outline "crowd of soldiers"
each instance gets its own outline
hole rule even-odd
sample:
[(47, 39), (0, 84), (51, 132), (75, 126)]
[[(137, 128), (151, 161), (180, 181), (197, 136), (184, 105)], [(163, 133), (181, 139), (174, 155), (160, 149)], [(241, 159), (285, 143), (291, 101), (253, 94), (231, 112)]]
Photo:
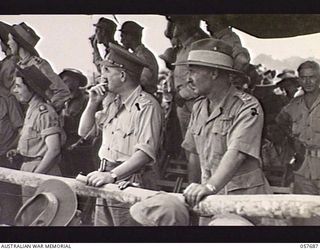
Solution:
[[(320, 66), (312, 60), (302, 63), (297, 70), (285, 70), (276, 76), (276, 70), (261, 70), (262, 66), (250, 64), (250, 53), (242, 45), (239, 37), (222, 17), (170, 15), (166, 17), (167, 25), (164, 35), (170, 40), (171, 46), (160, 57), (167, 67), (160, 71), (154, 54), (142, 43), (143, 27), (138, 23), (131, 21), (124, 22), (120, 29), (121, 41), (114, 40), (117, 25), (113, 20), (101, 17), (95, 25), (95, 34), (89, 38), (93, 51), (93, 58), (99, 77), (91, 82), (77, 69), (67, 68), (58, 74), (54, 72), (48, 61), (40, 57), (35, 47), (40, 39), (32, 27), (25, 23), (10, 25), (0, 22), (1, 47), (6, 56), (0, 64), (0, 166), (23, 171), (75, 178), (81, 171), (86, 177), (86, 184), (97, 188), (109, 183), (117, 183), (120, 189), (133, 186), (160, 191), (158, 184), (160, 165), (159, 160), (164, 153), (187, 163), (188, 185), (183, 191), (184, 201), (162, 191), (130, 207), (114, 199), (97, 199), (94, 214), (94, 226), (133, 226), (208, 225), (262, 225), (261, 219), (225, 213), (209, 218), (191, 218), (188, 207), (195, 207), (205, 196), (224, 194), (272, 194), (271, 185), (293, 186), (293, 194), (319, 194), (320, 128), (319, 98)], [(1, 211), (1, 223), (11, 225), (20, 206), (34, 194), (36, 189), (1, 183)], [(291, 222), (296, 225), (309, 225), (318, 221), (305, 219)], [(281, 183), (274, 181), (272, 171), (280, 171)], [(200, 27), (200, 20), (206, 21), (208, 33), (204, 32)], [(80, 198), (79, 209), (85, 209), (86, 199)], [(101, 54), (100, 45), (104, 45), (105, 53)], [(275, 77), (281, 80), (274, 84)]]

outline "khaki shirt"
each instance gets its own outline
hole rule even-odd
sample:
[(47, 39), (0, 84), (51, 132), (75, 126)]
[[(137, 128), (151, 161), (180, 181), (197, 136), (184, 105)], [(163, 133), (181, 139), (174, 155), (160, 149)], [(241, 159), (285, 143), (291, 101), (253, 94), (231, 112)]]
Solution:
[(159, 69), (157, 61), (153, 53), (142, 44), (140, 44), (134, 51), (134, 52), (139, 58), (143, 59), (143, 62), (147, 64), (150, 68), (144, 68), (141, 75), (141, 84), (144, 90), (149, 93), (152, 94), (157, 91), (158, 77), (158, 73)]
[[(225, 192), (237, 191), (241, 193), (250, 193), (254, 187), (264, 187), (266, 182), (260, 167), (261, 165), (260, 153), (261, 145), (261, 137), (264, 117), (262, 109), (258, 101), (252, 96), (238, 90), (233, 86), (231, 86), (229, 92), (223, 100), (209, 116), (208, 111), (208, 99), (202, 98), (194, 104), (190, 122), (182, 147), (188, 151), (198, 155), (200, 160), (202, 176), (202, 183), (206, 183), (215, 172), (219, 166), (220, 162), (226, 151), (232, 149), (237, 150), (249, 156), (244, 161), (238, 169), (230, 182), (226, 185)], [(258, 193), (261, 191), (254, 190)]]
[[(315, 101), (310, 109), (306, 106), (303, 95), (290, 100), (292, 101), (282, 109), (276, 120), (280, 126), (284, 127), (285, 126), (289, 128), (291, 127), (292, 136), (296, 139), (300, 141), (307, 149), (316, 149), (320, 150), (320, 95)], [(300, 169), (296, 172), (308, 178), (316, 179), (320, 179), (320, 158), (315, 157), (311, 157), (306, 154), (305, 159)]]
[(139, 85), (122, 104), (119, 96), (101, 111), (96, 112), (96, 123), (98, 128), (102, 130), (102, 144), (99, 152), (99, 156), (102, 160), (104, 158), (114, 163), (118, 161), (123, 162), (127, 160), (133, 155), (135, 151), (140, 150), (147, 154), (151, 158), (155, 161), (159, 145), (162, 120), (161, 108), (157, 101), (149, 94), (143, 91)]
[(53, 83), (50, 85), (50, 89), (46, 92), (46, 94), (51, 102), (51, 103), (56, 110), (59, 111), (63, 108), (64, 104), (70, 97), (70, 92), (67, 86), (59, 76), (55, 73), (50, 65), (46, 60), (36, 56), (30, 56), (18, 62), (18, 65), (22, 68), (23, 68), (34, 65), (39, 69), (40, 69), (42, 73), (48, 77), (48, 79)]
[(29, 103), (23, 127), (20, 133), (20, 138), (18, 144), (18, 150), (21, 155), (29, 157), (43, 157), (47, 150), (45, 140), (47, 136), (55, 134), (60, 134), (61, 145), (63, 145), (65, 141), (65, 135), (60, 123), (60, 119), (58, 115), (52, 106), (44, 102), (40, 97), (34, 96)]

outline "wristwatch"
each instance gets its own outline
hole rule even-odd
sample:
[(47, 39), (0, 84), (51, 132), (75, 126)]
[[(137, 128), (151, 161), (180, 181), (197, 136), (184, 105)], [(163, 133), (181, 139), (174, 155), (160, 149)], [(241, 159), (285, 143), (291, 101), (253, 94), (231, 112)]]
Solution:
[(205, 185), (213, 194), (216, 194), (217, 192), (217, 190), (215, 186), (208, 183)]
[(110, 171), (110, 174), (113, 179), (114, 179), (113, 183), (115, 183), (116, 182), (118, 178), (117, 174), (113, 173), (115, 172)]

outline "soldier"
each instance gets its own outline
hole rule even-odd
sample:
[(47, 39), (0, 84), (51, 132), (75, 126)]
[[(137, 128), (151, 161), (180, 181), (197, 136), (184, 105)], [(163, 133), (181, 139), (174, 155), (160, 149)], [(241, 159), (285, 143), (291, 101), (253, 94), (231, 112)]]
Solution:
[[(102, 144), (99, 151), (99, 156), (101, 160), (100, 169), (87, 175), (87, 184), (92, 186), (99, 187), (105, 184), (112, 183), (118, 183), (122, 181), (134, 182), (145, 188), (151, 189), (155, 188), (156, 181), (154, 177), (155, 173), (151, 164), (156, 163), (162, 120), (161, 109), (159, 104), (154, 97), (143, 91), (139, 83), (142, 71), (146, 65), (136, 56), (120, 46), (109, 44), (110, 52), (103, 63), (102, 72), (103, 77), (107, 79), (107, 83), (102, 83), (90, 89), (89, 94), (89, 101), (80, 121), (79, 132), (79, 136), (84, 136), (93, 128), (97, 131), (102, 129)], [(106, 225), (111, 226), (125, 226), (136, 225), (130, 216), (127, 207), (123, 204), (113, 199), (104, 200), (102, 199), (97, 199), (95, 219), (95, 225), (100, 226)], [(116, 94), (116, 99), (103, 109), (103, 110), (96, 112), (101, 102), (104, 98), (108, 91)]]
[[(289, 104), (282, 109), (276, 119), (279, 125), (294, 141), (298, 142), (296, 146), (296, 151), (299, 152), (301, 147), (305, 148), (305, 157), (301, 166), (294, 174), (294, 188), (293, 192), (296, 194), (303, 194), (320, 195), (320, 173), (319, 169), (320, 161), (320, 124), (319, 120), (320, 114), (320, 69), (319, 64), (313, 61), (304, 61), (298, 68), (299, 79), (305, 95), (303, 95), (292, 99)], [(300, 223), (306, 224), (319, 225), (319, 217), (304, 221)]]
[[(192, 44), (187, 61), (178, 63), (189, 65), (189, 77), (190, 87), (196, 94), (203, 96), (194, 104), (190, 122), (182, 147), (189, 152), (189, 164), (194, 172), (193, 176), (201, 176), (201, 185), (196, 178), (184, 191), (184, 196), (187, 203), (192, 207), (196, 205), (205, 197), (209, 195), (224, 194), (264, 194), (270, 192), (269, 185), (262, 172), (260, 155), (263, 120), (263, 112), (259, 103), (254, 97), (235, 88), (230, 82), (230, 74), (238, 72), (233, 69), (232, 47), (220, 40), (214, 39), (203, 39)], [(233, 214), (226, 213), (210, 219), (200, 218), (200, 225), (207, 225), (211, 219), (210, 225), (222, 225), (226, 224), (233, 225), (254, 224), (259, 222), (255, 218), (245, 219)], [(152, 213), (152, 206), (139, 213), (137, 207), (144, 207), (143, 202), (132, 208), (131, 213), (136, 212), (140, 215), (149, 216), (148, 212)], [(168, 216), (173, 214), (177, 206), (171, 202), (167, 203), (166, 198), (162, 197), (160, 203), (165, 206), (171, 205), (173, 210)], [(153, 196), (156, 204), (160, 206), (157, 196)], [(147, 199), (145, 203), (153, 203)]]
[(204, 17), (205, 23), (206, 21), (208, 31), (209, 31), (212, 38), (218, 39), (222, 40), (227, 43), (232, 47), (232, 55), (234, 59), (234, 68), (244, 72), (248, 70), (250, 59), (250, 54), (246, 48), (242, 47), (241, 41), (239, 37), (236, 33), (232, 31), (232, 28), (228, 24), (225, 16), (217, 15), (209, 15)]
[(80, 172), (88, 173), (94, 170), (91, 154), (91, 143), (78, 135), (78, 128), (81, 116), (87, 104), (87, 97), (81, 89), (87, 85), (87, 78), (79, 70), (68, 68), (62, 71), (59, 75), (68, 87), (71, 94), (71, 99), (66, 103), (64, 108), (62, 111), (62, 115), (64, 119), (64, 128), (67, 138), (63, 151), (63, 159), (61, 168), (63, 176), (74, 177)]
[(17, 25), (13, 25), (11, 29), (9, 30), (10, 34), (8, 36), (8, 46), (10, 47), (12, 54), (19, 56), (18, 66), (22, 68), (28, 67), (34, 65), (44, 74), (49, 78), (51, 83), (52, 83), (46, 93), (51, 103), (58, 113), (63, 107), (65, 102), (70, 98), (70, 93), (67, 87), (62, 80), (53, 70), (50, 65), (45, 59), (41, 58), (35, 48), (36, 45), (40, 39), (33, 29), (23, 22)]
[[(109, 52), (109, 42), (116, 44), (118, 44), (117, 43), (114, 38), (115, 33), (117, 25), (111, 20), (103, 17), (98, 20), (98, 21), (94, 26), (96, 27), (95, 32), (95, 34), (89, 38), (91, 45), (93, 48), (93, 62), (96, 66), (99, 73), (101, 73), (101, 68), (100, 64)], [(105, 55), (101, 56), (98, 48), (98, 44), (103, 44), (105, 48)]]
[[(173, 35), (172, 36), (178, 40), (180, 45), (177, 51), (176, 61), (184, 61), (187, 59), (192, 43), (196, 41), (201, 39), (208, 38), (208, 35), (203, 32), (200, 27), (200, 19), (195, 16), (172, 15), (167, 17), (174, 25)], [(177, 113), (180, 125), (182, 137), (184, 138), (189, 122), (191, 114), (193, 104), (196, 99), (199, 96), (193, 92), (188, 86), (187, 78), (188, 72), (186, 65), (180, 65), (175, 67), (174, 72), (174, 83), (176, 92), (175, 101), (177, 105)]]
[[(18, 67), (13, 92), (19, 101), (28, 105), (28, 107), (24, 123), (19, 140), (17, 150), (12, 150), (7, 153), (7, 157), (14, 157), (18, 152), (23, 158), (23, 163), (21, 169), (23, 171), (46, 174), (53, 175), (61, 175), (59, 167), (60, 153), (61, 147), (65, 140), (65, 135), (61, 126), (59, 117), (53, 107), (45, 102), (47, 96), (45, 93), (52, 83), (35, 65), (23, 69)], [(34, 194), (35, 189), (30, 187), (22, 187), (23, 202)]]
[[(16, 64), (18, 60), (17, 56), (11, 55), (11, 51), (7, 45), (8, 37), (8, 29), (10, 26), (0, 21), (0, 30), (1, 48), (6, 56), (0, 63), (0, 166), (13, 169), (19, 169), (21, 164), (20, 160), (10, 161), (6, 156), (6, 154), (9, 150), (17, 147), (19, 136), (19, 131), (23, 124), (24, 116), (20, 104), (10, 91), (13, 81)], [(15, 215), (18, 211), (21, 205), (21, 201), (19, 197), (21, 194), (21, 189), (19, 185), (12, 184), (10, 183), (0, 182), (0, 188), (1, 192), (0, 197), (0, 223), (2, 224), (13, 225)]]
[(130, 49), (148, 66), (144, 68), (141, 77), (141, 85), (143, 88), (143, 90), (151, 94), (155, 93), (157, 89), (158, 79), (158, 73), (159, 69), (157, 61), (155, 57), (151, 51), (142, 44), (142, 33), (143, 27), (136, 23), (132, 21), (124, 22), (120, 30), (121, 32), (121, 42), (126, 49)]

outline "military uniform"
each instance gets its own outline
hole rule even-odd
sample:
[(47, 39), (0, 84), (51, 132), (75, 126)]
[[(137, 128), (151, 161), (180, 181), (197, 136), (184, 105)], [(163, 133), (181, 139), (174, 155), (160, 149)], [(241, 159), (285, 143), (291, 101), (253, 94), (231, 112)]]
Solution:
[(155, 93), (157, 89), (158, 79), (158, 73), (159, 69), (157, 61), (153, 53), (142, 44), (139, 45), (139, 46), (135, 48), (134, 52), (138, 57), (143, 59), (145, 63), (150, 67), (148, 68), (144, 68), (141, 77), (141, 84), (144, 90), (149, 93), (151, 94)]
[[(242, 46), (241, 41), (238, 35), (234, 32), (233, 32), (231, 27), (229, 27), (227, 28), (214, 33), (212, 37), (218, 39), (222, 40), (231, 46), (233, 50), (232, 53), (232, 55), (235, 61), (235, 65), (237, 62), (237, 56), (241, 55), (243, 57), (247, 64), (248, 65), (250, 61), (250, 55), (247, 49), (243, 47)], [(239, 65), (240, 67), (246, 65)]]
[[(23, 116), (22, 111), (15, 97), (12, 95), (7, 96), (3, 95), (2, 90), (0, 90), (0, 167), (4, 167), (14, 169), (19, 169), (19, 165), (17, 161), (11, 163), (6, 156), (6, 153), (11, 149), (16, 147), (18, 136), (18, 130), (22, 127), (23, 123)], [(18, 198), (21, 194), (21, 189), (19, 185), (12, 184), (10, 183), (0, 182), (0, 207), (1, 211), (0, 216), (0, 223), (3, 224), (12, 225), (14, 221), (14, 216), (18, 211), (21, 206), (21, 202), (20, 198)]]
[[(188, 82), (188, 67), (184, 65), (177, 65), (174, 70), (174, 83), (176, 91), (182, 96), (185, 101), (184, 104), (177, 106), (177, 113), (180, 125), (182, 136), (184, 137), (188, 126), (193, 105), (195, 100), (198, 96), (187, 86)], [(197, 32), (192, 36), (191, 36), (185, 41), (180, 41), (181, 46), (180, 46), (178, 52), (177, 50), (176, 62), (185, 61), (187, 60), (189, 52), (191, 48), (191, 44), (194, 42), (208, 37), (208, 36), (201, 32)]]
[[(65, 135), (60, 123), (60, 119), (58, 115), (53, 108), (48, 104), (44, 102), (40, 97), (34, 96), (29, 103), (29, 106), (26, 115), (23, 127), (20, 134), (21, 134), (18, 144), (18, 152), (24, 157), (24, 162), (21, 168), (21, 171), (34, 172), (44, 156), (47, 150), (45, 140), (47, 136), (55, 134), (60, 134), (60, 142), (62, 146), (65, 141)], [(25, 196), (22, 198), (27, 199), (34, 194), (34, 188), (26, 187), (22, 187), (22, 194)], [(58, 164), (52, 166), (48, 172), (43, 174), (55, 175), (60, 176), (61, 174)]]
[[(121, 102), (119, 96), (111, 103), (101, 111), (96, 112), (96, 125), (102, 132), (102, 144), (99, 153), (100, 159), (106, 159), (107, 161), (115, 164), (107, 169), (109, 171), (123, 162), (127, 161), (131, 157), (135, 151), (140, 150), (147, 154), (155, 163), (159, 145), (159, 141), (162, 121), (161, 108), (157, 101), (149, 94), (143, 91), (139, 85), (124, 102)], [(95, 225), (128, 225), (127, 216), (128, 212), (125, 208), (124, 204), (111, 199), (107, 201), (102, 199), (97, 199), (96, 216), (96, 220)], [(156, 172), (152, 166), (146, 166), (137, 173), (131, 175), (125, 179), (138, 183), (144, 188), (152, 189), (156, 189)], [(123, 209), (109, 209), (103, 206), (107, 205), (119, 206)]]
[(306, 149), (305, 158), (300, 168), (295, 172), (294, 193), (309, 194), (320, 194), (320, 117), (320, 95), (309, 110), (305, 103), (304, 96), (300, 96), (291, 100), (289, 104), (282, 109), (276, 120), (281, 127), (291, 127), (293, 137), (297, 140), (301, 142)]
[(34, 65), (53, 83), (50, 85), (50, 89), (46, 91), (46, 94), (55, 109), (59, 112), (63, 108), (64, 104), (70, 97), (70, 92), (68, 88), (61, 78), (54, 72), (50, 65), (46, 60), (41, 58), (37, 56), (30, 56), (18, 62), (18, 66), (22, 68), (28, 67), (32, 65)]
[(195, 103), (187, 133), (184, 141), (181, 146), (186, 150), (195, 154), (199, 155), (201, 167), (201, 183), (205, 184), (215, 172), (219, 165), (222, 158), (228, 149), (235, 149), (249, 156), (245, 160), (238, 169), (229, 183), (220, 192), (220, 194), (262, 194), (268, 192), (268, 185), (262, 172), (260, 155), (261, 141), (261, 135), (263, 123), (263, 112), (257, 100), (248, 94), (240, 91), (231, 86), (229, 91), (224, 99), (211, 115), (208, 114), (208, 101), (205, 97)]

